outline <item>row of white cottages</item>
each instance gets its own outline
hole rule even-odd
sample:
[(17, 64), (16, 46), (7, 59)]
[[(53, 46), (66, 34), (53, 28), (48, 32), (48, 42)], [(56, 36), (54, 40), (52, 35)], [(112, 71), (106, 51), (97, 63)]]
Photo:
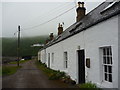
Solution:
[(77, 11), (77, 13), (76, 22), (64, 31), (62, 25), (59, 25), (58, 30), (58, 36), (55, 38), (53, 38), (53, 34), (50, 35), (51, 42), (50, 40), (38, 53), (38, 60), (41, 60), (42, 63), (46, 63), (46, 65), (52, 69), (66, 72), (70, 77), (78, 83), (82, 83), (89, 82), (95, 83), (98, 87), (105, 88), (120, 88), (120, 69), (119, 71), (120, 65), (120, 60), (119, 62), (120, 56), (119, 57), (120, 47), (119, 43), (120, 35), (120, 22), (119, 24), (120, 18), (120, 1), (116, 2), (115, 1), (111, 2), (104, 2), (97, 7), (86, 15), (85, 14), (85, 10), (84, 3), (82, 2), (78, 2), (79, 6), (76, 11)]

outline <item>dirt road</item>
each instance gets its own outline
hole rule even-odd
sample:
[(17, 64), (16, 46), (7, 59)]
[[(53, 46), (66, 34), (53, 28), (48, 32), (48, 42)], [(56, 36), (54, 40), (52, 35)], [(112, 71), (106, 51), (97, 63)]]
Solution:
[(35, 61), (36, 60), (32, 60), (27, 62), (23, 64), (22, 63), (22, 68), (18, 70), (15, 74), (8, 76), (4, 76), (3, 79), (2, 84), (2, 88), (66, 88), (69, 86), (65, 84), (57, 81), (49, 80), (47, 76), (41, 71), (38, 69), (37, 68), (34, 63)]

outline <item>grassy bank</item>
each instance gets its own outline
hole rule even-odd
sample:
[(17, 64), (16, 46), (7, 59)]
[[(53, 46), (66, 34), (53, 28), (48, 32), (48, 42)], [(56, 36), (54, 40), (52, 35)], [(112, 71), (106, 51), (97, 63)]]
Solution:
[(13, 73), (17, 72), (18, 69), (22, 67), (21, 66), (17, 67), (19, 66), (3, 66), (2, 69), (2, 74), (3, 76), (8, 75), (15, 74)]
[(101, 89), (97, 88), (96, 84), (90, 82), (82, 84), (75, 84), (77, 83), (73, 80), (71, 78), (69, 75), (65, 76), (67, 75), (63, 72), (61, 72), (58, 70), (59, 71), (53, 70), (51, 69), (46, 66), (46, 64), (36, 61), (36, 63), (35, 63), (40, 70), (41, 70), (46, 74), (47, 74), (50, 80), (59, 80), (70, 85), (74, 85), (74, 88), (78, 88), (82, 89), (85, 88), (83, 89), (94, 90), (99, 90)]
[(61, 77), (65, 77), (65, 73), (63, 72), (58, 71), (60, 70), (55, 71), (57, 70), (53, 70), (49, 68), (44, 64), (40, 62), (36, 61), (36, 63), (35, 63), (39, 69), (43, 71), (49, 78), (51, 80), (57, 80), (63, 78)]
[[(22, 67), (22, 66), (17, 67), (19, 66), (15, 66), (11, 65), (13, 66), (4, 66), (2, 67), (2, 71), (1, 71), (3, 76), (8, 75), (10, 75), (16, 73), (18, 69)], [(18, 62), (20, 63), (24, 63), (28, 61), (31, 61), (29, 60), (22, 60)], [(13, 61), (15, 62), (11, 62), (8, 64), (17, 64), (17, 61)]]
[(86, 83), (82, 84), (77, 84), (78, 87), (82, 89), (83, 89), (96, 90), (102, 90), (96, 86), (96, 84), (89, 82)]
[(0, 76), (2, 76), (2, 66), (0, 66)]
[(36, 61), (36, 63), (37, 67), (41, 70), (48, 76), (49, 80), (58, 80), (64, 83), (66, 83), (66, 84), (71, 86), (72, 84), (72, 87), (76, 88), (75, 87), (74, 85), (77, 83), (75, 81), (71, 79), (69, 75), (65, 75), (67, 74), (64, 72), (59, 71), (61, 70), (54, 70), (47, 67), (46, 64)]

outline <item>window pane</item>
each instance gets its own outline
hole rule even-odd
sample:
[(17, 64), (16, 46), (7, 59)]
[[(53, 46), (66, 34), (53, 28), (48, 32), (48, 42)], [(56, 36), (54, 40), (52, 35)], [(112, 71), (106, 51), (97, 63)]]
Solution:
[(106, 57), (103, 57), (103, 63), (106, 64)]
[(109, 82), (112, 82), (112, 74), (109, 74)]
[(109, 48), (105, 49), (107, 50), (107, 55), (111, 55), (109, 53)]
[(103, 55), (106, 55), (106, 51), (104, 47), (103, 51)]
[(104, 77), (107, 82), (107, 74), (105, 72), (104, 76), (105, 75)]
[(52, 64), (54, 61), (54, 53), (52, 53)]
[(64, 52), (64, 60), (65, 64), (64, 62), (64, 67), (67, 68), (67, 63), (68, 57), (67, 56), (67, 52)]
[(107, 57), (107, 64), (108, 64), (112, 63), (110, 61), (110, 57)]
[(112, 65), (112, 57), (110, 57), (110, 61)]
[(107, 72), (107, 65), (104, 65), (104, 72)]
[(109, 73), (112, 73), (112, 66), (108, 66), (108, 69)]
[(67, 68), (67, 61), (65, 61), (65, 68)]
[(112, 55), (112, 51), (110, 46), (109, 53), (110, 51), (110, 55)]

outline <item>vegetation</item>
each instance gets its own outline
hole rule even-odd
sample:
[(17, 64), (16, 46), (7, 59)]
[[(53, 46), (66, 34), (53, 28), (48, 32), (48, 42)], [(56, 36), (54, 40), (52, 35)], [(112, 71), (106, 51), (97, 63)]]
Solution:
[[(28, 61), (30, 60), (20, 60), (19, 63), (23, 63)], [(8, 64), (17, 64), (17, 61), (13, 61), (15, 62), (11, 62)]]
[[(3, 76), (6, 75), (10, 75), (15, 73), (18, 69), (22, 67), (22, 66), (17, 67), (19, 66), (3, 66), (1, 71)], [(22, 60), (18, 62), (20, 63), (24, 63), (30, 60)], [(17, 64), (17, 61), (13, 61), (15, 62), (11, 62), (8, 64)]]
[(0, 66), (0, 76), (2, 76), (2, 66)]
[(21, 69), (21, 66), (17, 67), (19, 66), (3, 66), (2, 69), (2, 75), (4, 76), (5, 75), (9, 75), (14, 74), (20, 67)]
[(58, 71), (60, 70), (55, 71), (57, 70), (53, 70), (51, 69), (46, 67), (46, 65), (41, 63), (41, 62), (36, 61), (36, 64), (38, 68), (45, 72), (48, 76), (50, 80), (56, 80), (60, 79), (65, 76), (65, 73), (63, 72)]
[(51, 69), (46, 66), (47, 65), (41, 62), (36, 61), (36, 63), (37, 67), (47, 74), (50, 80), (60, 80), (65, 83), (74, 85), (77, 86), (77, 87), (83, 89), (81, 88), (92, 90), (99, 90), (101, 89), (97, 88), (96, 84), (94, 84), (90, 82), (83, 84), (78, 84), (76, 85), (76, 82), (70, 78), (70, 76), (65, 74), (64, 72), (60, 72), (58, 69), (58, 71), (54, 70)]
[[(39, 43), (40, 44), (41, 42), (41, 44), (45, 43), (45, 42), (48, 37), (49, 36), (39, 36), (35, 37), (27, 37), (21, 38), (20, 47), (20, 56), (33, 56), (37, 55), (38, 50), (42, 47), (31, 47), (31, 45)], [(17, 56), (17, 38), (2, 38), (2, 55), (5, 56)]]
[(78, 84), (77, 86), (81, 88), (88, 88), (90, 90), (99, 90), (96, 85), (97, 84), (94, 84), (90, 82), (83, 84)]

